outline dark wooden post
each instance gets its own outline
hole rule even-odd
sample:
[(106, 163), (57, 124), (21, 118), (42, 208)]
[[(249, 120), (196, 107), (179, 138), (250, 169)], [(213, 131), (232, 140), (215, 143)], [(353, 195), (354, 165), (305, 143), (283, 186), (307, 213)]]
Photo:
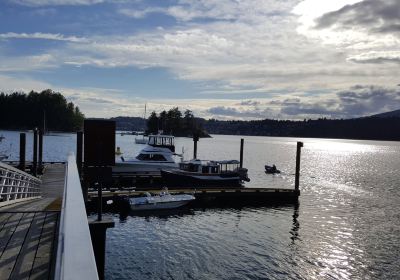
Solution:
[(193, 136), (194, 145), (193, 158), (194, 159), (198, 158), (197, 157), (197, 143), (199, 140), (199, 135), (195, 133)]
[(43, 131), (41, 128), (39, 131), (39, 145), (38, 150), (39, 148), (38, 161), (38, 166), (41, 174), (43, 167)]
[(114, 222), (109, 220), (104, 221), (91, 221), (89, 224), (90, 233), (93, 247), (99, 279), (104, 279), (105, 256), (106, 240), (106, 232), (108, 228), (114, 228)]
[(240, 168), (244, 167), (243, 166), (243, 152), (244, 144), (244, 140), (242, 137), (240, 147)]
[(23, 171), (25, 171), (25, 167), (26, 153), (26, 134), (24, 133), (20, 133), (20, 144), (19, 161), (19, 169)]
[(38, 143), (38, 131), (35, 127), (33, 134), (33, 151), (32, 170), (33, 175), (36, 176), (37, 174), (37, 165)]
[(301, 148), (303, 147), (303, 143), (301, 142), (297, 142), (296, 160), (296, 165), (295, 182), (295, 190), (298, 191), (299, 191), (299, 184), (300, 168), (300, 164)]
[(83, 133), (82, 131), (78, 131), (77, 134), (77, 149), (76, 154), (77, 152), (76, 159), (78, 171), (80, 176), (83, 176), (81, 175), (82, 167), (82, 158), (83, 152), (82, 154), (83, 148)]

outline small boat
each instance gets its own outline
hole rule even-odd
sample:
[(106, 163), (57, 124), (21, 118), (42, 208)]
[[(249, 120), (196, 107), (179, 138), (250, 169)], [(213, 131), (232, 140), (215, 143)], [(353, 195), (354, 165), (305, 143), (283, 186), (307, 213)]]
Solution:
[(275, 165), (269, 166), (270, 165), (265, 165), (265, 172), (268, 174), (277, 174), (281, 173), (281, 171), (277, 169)]
[(131, 209), (135, 211), (144, 210), (156, 210), (173, 209), (181, 207), (196, 199), (193, 195), (185, 194), (170, 194), (167, 190), (163, 190), (159, 195), (152, 195), (147, 192), (145, 197), (130, 198), (129, 201)]
[(179, 163), (179, 170), (161, 170), (161, 175), (164, 182), (168, 187), (181, 188), (185, 187), (192, 188), (223, 187), (242, 187), (243, 181), (250, 181), (247, 175), (247, 168), (239, 168), (239, 161), (235, 160), (215, 161), (202, 161), (198, 159), (196, 159), (189, 161)]

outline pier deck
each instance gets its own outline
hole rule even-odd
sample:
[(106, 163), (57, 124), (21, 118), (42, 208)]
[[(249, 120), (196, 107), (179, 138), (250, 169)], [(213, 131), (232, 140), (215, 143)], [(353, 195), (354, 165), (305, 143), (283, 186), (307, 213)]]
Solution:
[(20, 202), (0, 208), (0, 280), (5, 279), (51, 279), (54, 271), (55, 249), (57, 248), (58, 230), (60, 211), (58, 200), (62, 198), (64, 185), (65, 171), (65, 166), (61, 164), (55, 164), (46, 166), (41, 185), (42, 197), (25, 202)]

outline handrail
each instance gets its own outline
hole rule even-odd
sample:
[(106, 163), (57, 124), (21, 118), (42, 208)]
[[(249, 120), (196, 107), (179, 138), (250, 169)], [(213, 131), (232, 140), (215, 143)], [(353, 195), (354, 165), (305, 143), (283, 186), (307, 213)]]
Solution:
[(40, 197), (41, 195), (40, 184), (41, 186), (41, 180), (25, 172), (4, 163), (0, 162), (0, 207), (13, 203)]
[(62, 206), (60, 224), (55, 275), (55, 279), (83, 279), (87, 280), (98, 279), (98, 275), (96, 265), (89, 229), (79, 176), (76, 163), (75, 156), (71, 153), (68, 157)]

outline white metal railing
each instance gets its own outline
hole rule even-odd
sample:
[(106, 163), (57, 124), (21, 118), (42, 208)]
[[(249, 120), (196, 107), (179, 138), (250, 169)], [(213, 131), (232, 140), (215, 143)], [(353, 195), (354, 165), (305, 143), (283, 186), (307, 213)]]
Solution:
[(0, 206), (4, 206), (9, 204), (40, 197), (41, 196), (41, 192), (40, 188), (41, 180), (29, 174), (11, 166), (4, 163), (0, 162)]
[(96, 264), (91, 239), (81, 186), (75, 158), (74, 154), (69, 154), (66, 172), (63, 199), (60, 222), (59, 235), (56, 264), (55, 279), (69, 279), (73, 280), (78, 279), (83, 279), (87, 280), (98, 279)]

